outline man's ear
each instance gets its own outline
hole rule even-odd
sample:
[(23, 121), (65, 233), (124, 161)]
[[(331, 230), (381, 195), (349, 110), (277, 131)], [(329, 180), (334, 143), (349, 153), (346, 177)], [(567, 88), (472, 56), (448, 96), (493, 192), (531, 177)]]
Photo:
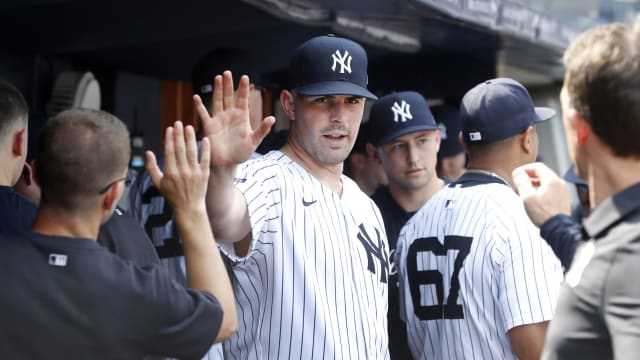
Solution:
[(27, 132), (26, 128), (24, 128), (15, 133), (13, 137), (12, 151), (15, 156), (26, 156), (25, 152), (27, 148), (25, 145), (27, 140), (26, 135), (27, 137)]
[(294, 97), (293, 93), (287, 90), (282, 90), (280, 94), (280, 99), (281, 105), (287, 117), (291, 120), (295, 120), (295, 110)]
[(34, 174), (31, 166), (27, 161), (23, 166), (22, 175), (26, 184), (26, 185), (31, 186), (35, 180)]
[(521, 134), (520, 143), (521, 147), (528, 153), (530, 153), (535, 150), (532, 147), (534, 132), (535, 130), (533, 125), (531, 125)]
[(593, 131), (589, 123), (581, 115), (578, 111), (574, 109), (570, 109), (569, 118), (570, 126), (574, 129), (576, 136), (576, 140), (578, 145), (583, 145), (592, 137)]
[(105, 212), (110, 216), (113, 211), (117, 205), (124, 191), (125, 186), (123, 181), (118, 181), (111, 186), (110, 186), (108, 190), (104, 193), (102, 203), (102, 209), (107, 211)]

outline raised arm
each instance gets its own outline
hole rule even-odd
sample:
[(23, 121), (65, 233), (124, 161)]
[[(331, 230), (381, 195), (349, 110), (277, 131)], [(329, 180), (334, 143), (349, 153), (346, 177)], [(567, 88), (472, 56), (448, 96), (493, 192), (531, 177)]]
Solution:
[(197, 160), (197, 148), (194, 129), (190, 126), (183, 128), (182, 122), (176, 122), (173, 127), (168, 127), (165, 134), (164, 147), (165, 166), (164, 172), (159, 169), (154, 153), (147, 152), (147, 169), (155, 186), (171, 204), (179, 231), (183, 242), (188, 286), (193, 289), (207, 291), (216, 297), (223, 310), (223, 317), (220, 329), (215, 338), (216, 342), (225, 340), (233, 334), (237, 327), (236, 307), (230, 281), (210, 227), (205, 202), (205, 197), (209, 175), (210, 147), (208, 139), (203, 139), (201, 161)]
[(249, 80), (247, 76), (242, 76), (236, 95), (234, 92), (232, 74), (226, 70), (223, 75), (217, 75), (214, 80), (214, 88), (212, 106), (212, 116), (210, 116), (198, 95), (194, 95), (194, 103), (203, 126), (205, 135), (211, 142), (211, 171), (206, 198), (207, 208), (212, 229), (221, 243), (234, 243), (242, 240), (249, 241), (251, 229), (247, 211), (247, 205), (243, 195), (233, 186), (237, 165), (249, 159), (257, 147), (269, 131), (276, 119), (271, 116), (265, 118), (257, 129), (251, 129), (249, 113)]
[(540, 227), (541, 235), (547, 242), (560, 260), (565, 270), (569, 269), (577, 247), (582, 239), (582, 225), (577, 221), (569, 216), (569, 200), (564, 181), (545, 165), (541, 163), (532, 163), (516, 168), (513, 173), (513, 178), (518, 192), (524, 203), (527, 213), (534, 224)]
[(542, 163), (531, 163), (519, 167), (514, 170), (512, 176), (518, 192), (524, 203), (527, 213), (534, 224), (539, 226), (553, 216), (560, 214), (570, 214), (570, 201), (565, 182), (555, 174), (552, 170)]

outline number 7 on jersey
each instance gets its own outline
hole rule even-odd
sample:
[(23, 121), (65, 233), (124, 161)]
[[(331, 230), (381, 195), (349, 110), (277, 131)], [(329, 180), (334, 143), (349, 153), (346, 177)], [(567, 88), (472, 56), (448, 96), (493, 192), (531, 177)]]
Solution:
[[(436, 237), (416, 238), (408, 249), (407, 260), (407, 273), (415, 315), (422, 320), (449, 319), (460, 319), (464, 318), (462, 306), (457, 303), (460, 288), (458, 276), (463, 263), (470, 251), (472, 238), (460, 236), (445, 236), (443, 244)], [(448, 251), (458, 250), (452, 269), (424, 269), (419, 267), (423, 262), (418, 260), (430, 255), (435, 257), (446, 256)], [(435, 285), (437, 305), (423, 305), (421, 289), (429, 285)], [(443, 272), (447, 274), (451, 273), (450, 287), (448, 295), (444, 304), (444, 291)], [(444, 262), (446, 267), (450, 262)]]

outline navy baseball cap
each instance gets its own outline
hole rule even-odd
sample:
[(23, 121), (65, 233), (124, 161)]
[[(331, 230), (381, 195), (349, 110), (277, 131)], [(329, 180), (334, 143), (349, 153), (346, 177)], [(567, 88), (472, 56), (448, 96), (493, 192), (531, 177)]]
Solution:
[(422, 95), (416, 92), (410, 91), (389, 94), (376, 101), (372, 106), (370, 111), (369, 122), (371, 126), (369, 137), (369, 141), (376, 147), (380, 146), (400, 136), (410, 133), (423, 130), (435, 130), (439, 129), (426, 101)]
[(535, 107), (529, 93), (521, 83), (509, 78), (499, 78), (486, 81), (477, 85), (465, 94), (460, 105), (460, 117), (464, 139), (468, 144), (481, 143), (490, 143), (511, 137), (523, 132), (530, 125), (547, 120), (556, 114), (553, 109), (541, 107)]
[(450, 157), (464, 152), (464, 149), (459, 140), (459, 134), (461, 130), (461, 125), (459, 113), (459, 109), (455, 107), (447, 105), (433, 106), (431, 110), (441, 130), (441, 142), (439, 151), (437, 155), (438, 159), (443, 158)]
[(373, 99), (378, 98), (367, 89), (368, 78), (367, 73), (367, 66), (368, 62), (365, 50), (357, 43), (348, 39), (327, 35), (312, 38), (301, 45), (294, 51), (289, 70), (289, 82), (290, 88), (296, 90), (299, 94), (311, 96), (332, 95), (353, 95)]

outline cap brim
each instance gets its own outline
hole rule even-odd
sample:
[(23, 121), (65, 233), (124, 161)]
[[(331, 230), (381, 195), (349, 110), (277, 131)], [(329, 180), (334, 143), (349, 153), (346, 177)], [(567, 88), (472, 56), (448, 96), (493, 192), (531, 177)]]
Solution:
[(414, 132), (428, 130), (437, 130), (440, 128), (436, 125), (418, 125), (416, 126), (406, 127), (402, 129), (387, 135), (378, 140), (378, 141), (373, 145), (377, 147), (383, 145), (388, 142), (394, 139), (407, 134)]
[(325, 81), (323, 82), (318, 82), (298, 87), (295, 90), (300, 94), (308, 96), (338, 95), (346, 95), (361, 96), (366, 98), (375, 100), (377, 97), (367, 89), (357, 84), (346, 81)]
[(556, 115), (556, 111), (550, 108), (542, 107), (535, 107), (535, 111), (538, 118), (536, 122), (540, 122), (545, 121), (555, 116)]

